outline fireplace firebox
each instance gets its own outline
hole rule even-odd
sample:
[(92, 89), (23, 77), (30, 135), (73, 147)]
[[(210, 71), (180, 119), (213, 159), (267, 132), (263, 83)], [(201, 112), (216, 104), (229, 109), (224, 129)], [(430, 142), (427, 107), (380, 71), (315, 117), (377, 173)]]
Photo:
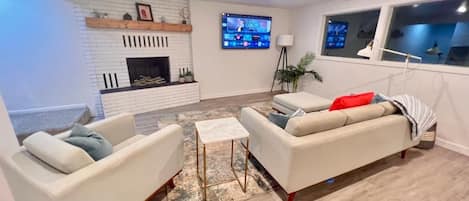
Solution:
[(132, 87), (149, 87), (163, 84), (171, 82), (170, 77), (170, 70), (169, 57), (147, 57), (143, 58), (126, 58), (128, 68), (130, 83)]

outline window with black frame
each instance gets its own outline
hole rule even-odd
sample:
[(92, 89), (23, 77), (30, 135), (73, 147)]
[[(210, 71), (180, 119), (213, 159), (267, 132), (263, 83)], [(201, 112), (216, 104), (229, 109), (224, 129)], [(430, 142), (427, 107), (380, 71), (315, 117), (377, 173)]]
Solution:
[[(389, 49), (411, 54), (422, 57), (422, 63), (435, 64), (441, 64), (463, 66), (469, 66), (469, 14), (467, 11), (467, 0), (447, 0), (427, 3), (416, 4), (398, 7), (395, 7), (390, 27), (388, 31), (388, 36), (385, 47)], [(383, 60), (398, 61), (404, 61), (404, 57), (387, 53), (383, 53)]]
[(323, 46), (321, 54), (325, 56), (332, 56), (354, 58), (361, 58), (357, 54), (357, 52), (368, 44), (374, 38), (379, 17), (380, 11), (379, 9), (373, 10), (330, 16), (326, 16), (326, 24), (324, 32)]

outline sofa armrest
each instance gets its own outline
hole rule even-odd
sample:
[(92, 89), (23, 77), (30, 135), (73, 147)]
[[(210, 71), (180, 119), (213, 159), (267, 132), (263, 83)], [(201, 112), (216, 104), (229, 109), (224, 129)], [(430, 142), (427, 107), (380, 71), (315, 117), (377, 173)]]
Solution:
[(286, 185), (289, 177), (290, 163), (292, 156), (292, 150), (295, 137), (289, 134), (281, 128), (272, 123), (265, 117), (253, 109), (251, 108), (243, 108), (241, 112), (240, 123), (247, 129), (250, 134), (250, 146), (249, 148), (251, 153), (276, 180), (282, 186)]
[[(89, 128), (96, 131), (102, 135), (114, 146), (136, 135), (136, 128), (134, 115), (127, 113), (123, 113), (118, 115), (108, 118), (101, 120), (85, 125), (85, 127)], [(69, 130), (56, 135), (54, 136), (63, 140), (70, 136), (72, 130)]]
[(127, 113), (123, 113), (118, 115), (86, 125), (86, 127), (94, 130), (103, 135), (106, 139), (110, 141), (113, 146), (118, 144), (136, 135), (136, 130), (135, 119), (134, 115)]
[(181, 127), (177, 125), (171, 125), (105, 158), (62, 179), (55, 183), (50, 188), (54, 195), (62, 201), (96, 200), (105, 201), (110, 201), (114, 200), (127, 201), (144, 200), (175, 175), (183, 169), (184, 153), (184, 142), (183, 131)]

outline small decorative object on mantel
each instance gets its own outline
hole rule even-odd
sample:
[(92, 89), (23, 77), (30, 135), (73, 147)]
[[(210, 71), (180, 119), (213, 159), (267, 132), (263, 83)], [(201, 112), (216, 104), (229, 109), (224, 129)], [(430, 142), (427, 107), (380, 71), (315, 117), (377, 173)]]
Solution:
[(184, 80), (185, 78), (185, 82), (193, 82), (194, 78), (193, 80), (193, 73), (188, 69), (190, 68), (187, 68), (185, 73)]
[(180, 16), (181, 16), (183, 20), (182, 19), (182, 24), (187, 24), (188, 22), (189, 16), (190, 18), (189, 13), (189, 9), (187, 7), (183, 7), (185, 8), (182, 8), (180, 12)]
[(94, 17), (99, 18), (106, 18), (108, 17), (108, 13), (100, 12), (96, 11), (98, 10), (93, 10), (92, 15), (93, 13)]
[(183, 72), (185, 70), (183, 68), (179, 68), (179, 80), (177, 80), (181, 83), (184, 83), (185, 81), (185, 76)]
[(166, 17), (164, 16), (160, 16), (160, 22), (162, 23), (166, 23)]
[(123, 20), (132, 20), (132, 16), (128, 13), (127, 13), (123, 15)]
[(138, 18), (136, 18), (140, 21), (154, 21), (153, 19), (153, 15), (151, 7), (152, 6), (148, 4), (136, 3), (136, 7), (138, 15)]

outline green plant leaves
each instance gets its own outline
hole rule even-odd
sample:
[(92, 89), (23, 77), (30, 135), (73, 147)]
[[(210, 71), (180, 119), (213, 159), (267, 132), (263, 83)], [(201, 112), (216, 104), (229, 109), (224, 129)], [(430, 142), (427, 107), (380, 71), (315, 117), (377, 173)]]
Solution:
[(318, 75), (320, 74), (313, 70), (306, 70), (306, 67), (310, 65), (316, 56), (313, 53), (309, 52), (302, 57), (297, 65), (297, 66), (290, 65), (283, 69), (278, 70), (277, 75), (277, 79), (281, 85), (281, 83), (293, 83), (293, 91), (296, 91), (298, 87), (298, 82), (300, 78), (306, 74), (311, 74), (314, 80), (317, 80), (321, 82), (323, 81), (322, 76)]

